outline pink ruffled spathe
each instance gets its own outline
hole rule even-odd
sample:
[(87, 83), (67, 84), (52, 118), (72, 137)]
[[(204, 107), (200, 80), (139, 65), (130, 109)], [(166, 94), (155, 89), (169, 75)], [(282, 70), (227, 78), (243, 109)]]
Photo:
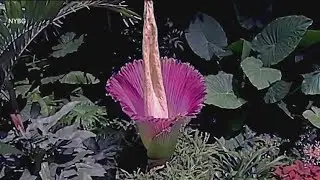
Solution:
[(143, 60), (135, 60), (131, 63), (127, 63), (117, 74), (115, 74), (107, 81), (106, 90), (111, 97), (116, 101), (120, 102), (122, 109), (130, 118), (136, 122), (140, 136), (148, 152), (148, 156), (156, 159), (167, 158), (168, 155), (172, 154), (175, 148), (176, 141), (178, 137), (181, 126), (185, 125), (201, 111), (205, 99), (206, 89), (204, 77), (192, 66), (188, 63), (181, 63), (172, 58), (163, 57), (165, 58), (160, 58), (161, 64), (161, 68), (163, 79), (163, 83), (167, 100), (168, 114), (169, 118), (156, 118), (148, 116), (146, 114), (144, 106), (144, 90), (143, 88), (144, 84), (143, 80), (144, 76), (144, 67)]

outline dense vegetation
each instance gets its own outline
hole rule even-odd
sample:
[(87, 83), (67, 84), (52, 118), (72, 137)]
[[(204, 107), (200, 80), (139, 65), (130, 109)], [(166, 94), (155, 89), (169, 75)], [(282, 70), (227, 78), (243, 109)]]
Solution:
[[(319, 179), (320, 141), (319, 135), (320, 121), (320, 65), (318, 61), (320, 57), (320, 27), (318, 13), (309, 8), (315, 5), (307, 2), (284, 4), (272, 1), (225, 1), (212, 7), (212, 1), (188, 2), (155, 1), (155, 11), (159, 33), (159, 45), (161, 56), (172, 57), (191, 64), (205, 76), (207, 92), (204, 109), (183, 129), (172, 159), (163, 166), (147, 170), (147, 154), (135, 128), (135, 124), (123, 113), (119, 104), (106, 94), (105, 87), (106, 81), (126, 63), (141, 58), (143, 0), (138, 2), (110, 0), (96, 1), (79, 1), (29, 0), (27, 1), (5, 1), (1, 4), (0, 37), (0, 96), (1, 100), (0, 117), (0, 179), (82, 179), (176, 179), (180, 180), (195, 179)], [(20, 112), (25, 131), (16, 128), (15, 117), (11, 115)]]

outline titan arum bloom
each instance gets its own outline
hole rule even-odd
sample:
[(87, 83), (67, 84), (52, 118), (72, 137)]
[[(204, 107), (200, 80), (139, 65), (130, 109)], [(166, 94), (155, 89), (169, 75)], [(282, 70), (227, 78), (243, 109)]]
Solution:
[(169, 159), (174, 151), (181, 126), (186, 124), (199, 113), (203, 105), (205, 94), (205, 85), (203, 76), (188, 63), (182, 63), (172, 58), (160, 58), (157, 38), (157, 28), (153, 12), (153, 2), (150, 0), (144, 0), (144, 7), (143, 47), (143, 60), (135, 60), (131, 63), (126, 64), (119, 72), (111, 77), (107, 82), (106, 89), (109, 94), (115, 101), (119, 101), (124, 112), (135, 122), (142, 141), (147, 150), (148, 157), (152, 160), (165, 161)]

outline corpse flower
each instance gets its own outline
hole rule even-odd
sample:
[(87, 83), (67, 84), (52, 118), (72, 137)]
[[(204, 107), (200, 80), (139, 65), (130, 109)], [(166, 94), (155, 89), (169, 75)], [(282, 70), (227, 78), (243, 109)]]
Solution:
[(117, 74), (115, 74), (107, 81), (106, 90), (114, 100), (120, 102), (123, 112), (127, 114), (132, 120), (134, 120), (143, 143), (146, 149), (149, 159), (157, 161), (165, 161), (169, 159), (174, 151), (181, 127), (189, 122), (202, 108), (205, 96), (205, 85), (203, 76), (188, 63), (182, 63), (175, 59), (166, 57), (160, 58), (157, 38), (157, 29), (153, 12), (153, 2), (150, 0), (145, 0), (144, 5), (143, 51), (143, 60), (135, 60), (131, 63), (127, 63)]

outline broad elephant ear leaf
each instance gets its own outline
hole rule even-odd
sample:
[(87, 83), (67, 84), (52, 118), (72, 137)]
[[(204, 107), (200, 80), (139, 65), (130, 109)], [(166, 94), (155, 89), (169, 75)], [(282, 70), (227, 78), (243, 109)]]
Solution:
[(304, 79), (301, 85), (301, 89), (304, 94), (309, 95), (313, 95), (320, 94), (320, 71), (316, 71), (306, 74), (304, 74), (302, 75)]
[(240, 40), (234, 42), (228, 46), (229, 50), (230, 48), (234, 54), (241, 54), (241, 60), (243, 60), (250, 55), (251, 49), (252, 51), (252, 46), (250, 42), (244, 39), (240, 39)]
[(320, 108), (313, 106), (312, 105), (311, 110), (307, 110), (303, 112), (303, 117), (308, 120), (311, 122), (309, 123), (312, 123), (315, 127), (320, 128)]
[(320, 42), (320, 30), (307, 30), (307, 31), (303, 37), (299, 44), (299, 48), (300, 47), (306, 48), (312, 45)]
[(84, 35), (82, 35), (78, 38), (75, 38), (76, 34), (73, 32), (69, 32), (61, 36), (60, 42), (61, 43), (57, 45), (52, 47), (52, 51), (53, 49), (54, 51), (52, 54), (53, 57), (57, 58), (66, 56), (66, 55), (77, 51), (79, 47), (83, 44)]
[(235, 54), (241, 54), (242, 52), (244, 39), (239, 39), (241, 40), (238, 40), (234, 42), (229, 45), (228, 44), (228, 49), (229, 49)]
[(66, 84), (96, 84), (100, 82), (100, 80), (98, 79), (93, 75), (92, 74), (80, 71), (72, 71), (68, 73), (56, 76), (53, 76), (42, 78), (41, 81), (42, 84), (54, 83), (58, 81), (61, 83)]
[(52, 180), (55, 179), (51, 177), (50, 169), (49, 167), (49, 163), (47, 162), (42, 162), (41, 164), (41, 168), (39, 174), (42, 180)]
[(220, 58), (231, 53), (224, 49), (228, 46), (226, 34), (223, 29), (219, 23), (213, 18), (207, 15), (202, 13), (198, 13), (195, 21), (190, 23), (189, 27), (185, 35), (187, 41), (194, 53), (203, 58), (207, 60), (211, 60), (214, 55)]
[(100, 82), (96, 77), (89, 73), (87, 73), (80, 71), (72, 71), (65, 75), (59, 80), (61, 82), (59, 83), (72, 84), (96, 84)]
[(291, 82), (287, 82), (282, 80), (280, 80), (271, 85), (271, 86), (268, 90), (264, 97), (264, 101), (267, 103), (274, 103), (279, 101), (283, 99), (289, 92), (292, 84)]
[(243, 99), (236, 96), (233, 90), (232, 82), (233, 76), (232, 74), (228, 74), (221, 71), (216, 75), (210, 75), (206, 77), (207, 90), (207, 94), (205, 103), (217, 106), (221, 108), (234, 109), (241, 107), (242, 105), (246, 103), (247, 102)]
[(35, 119), (31, 119), (32, 123), (33, 124), (29, 125), (26, 131), (26, 135), (29, 136), (30, 131), (37, 129), (41, 131), (43, 135), (47, 135), (50, 129), (61, 119), (66, 115), (79, 103), (81, 102), (77, 101), (74, 101), (66, 104), (58, 111), (53, 115), (48, 117)]
[(281, 71), (276, 69), (263, 67), (263, 65), (262, 61), (253, 57), (248, 57), (241, 62), (241, 67), (245, 74), (248, 78), (251, 83), (259, 90), (269, 87), (271, 84), (281, 79), (282, 76)]
[(20, 178), (18, 179), (21, 180), (36, 180), (37, 178), (37, 176), (31, 175), (31, 174), (28, 169), (25, 169)]
[(294, 116), (289, 110), (286, 103), (284, 101), (280, 100), (277, 104), (277, 105), (286, 115), (292, 119), (294, 119)]
[(0, 155), (7, 155), (11, 154), (9, 155), (15, 154), (13, 155), (23, 154), (23, 152), (14, 147), (13, 147), (10, 145), (6, 144), (2, 142), (0, 142)]
[(253, 39), (252, 44), (252, 48), (256, 51), (260, 53), (258, 57), (263, 62), (264, 66), (269, 66), (274, 65), (280, 62), (290, 54), (296, 48), (303, 36), (306, 32), (308, 27), (314, 22), (311, 19), (304, 16), (299, 16), (293, 15), (295, 16), (291, 16), (281, 17), (273, 21), (263, 29), (261, 33), (260, 33)]

